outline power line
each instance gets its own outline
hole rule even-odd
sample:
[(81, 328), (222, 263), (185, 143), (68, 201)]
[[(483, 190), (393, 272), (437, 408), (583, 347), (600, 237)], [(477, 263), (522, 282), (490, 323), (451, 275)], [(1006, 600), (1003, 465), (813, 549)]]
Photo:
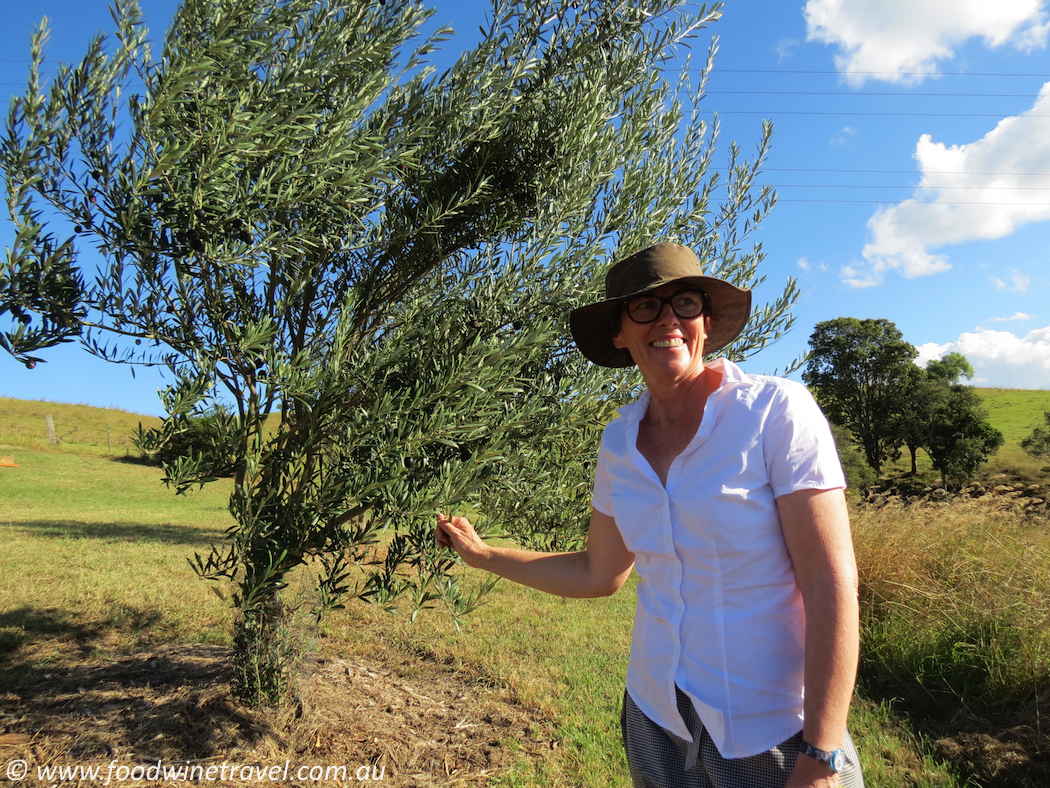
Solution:
[[(1039, 78), (1050, 79), (1050, 74), (1044, 73), (1008, 73), (974, 72), (965, 73), (959, 72), (913, 72), (891, 71), (856, 71), (842, 72), (835, 70), (800, 70), (778, 69), (730, 69), (716, 67), (709, 73), (784, 74), (829, 75), (840, 76), (858, 75), (871, 76), (879, 75), (902, 76), (941, 77), (1006, 77)], [(694, 70), (700, 72), (702, 67)]]
[[(962, 201), (938, 201), (927, 203), (912, 203), (920, 205), (953, 206), (968, 205), (991, 207), (1050, 207), (1050, 203), (1014, 202), (1001, 202), (979, 201), (972, 202)], [(849, 204), (868, 204), (883, 205), (890, 201), (882, 200), (840, 199), (798, 198), (778, 198), (777, 202), (804, 203)]]
[(785, 91), (731, 90), (706, 90), (703, 95), (765, 95), (788, 96), (823, 96), (856, 98), (875, 97), (896, 97), (900, 98), (923, 97), (984, 98), (1037, 98), (1036, 94), (1031, 93), (1019, 94), (993, 93), (927, 93), (879, 92), (819, 91)]
[(918, 185), (882, 185), (848, 184), (764, 184), (772, 188), (818, 188), (841, 189), (901, 189), (934, 191), (957, 190), (967, 190), (988, 191), (992, 190), (1013, 191), (1025, 190), (1040, 191), (1050, 191), (1050, 185), (1039, 187), (989, 186), (940, 186)]
[[(960, 173), (949, 171), (932, 171), (921, 173), (914, 170), (887, 170), (865, 169), (829, 169), (807, 168), (786, 168), (771, 167), (762, 168), (761, 172), (804, 172), (827, 173), (892, 174), (910, 174), (915, 175), (919, 174), (934, 175), (974, 175), (997, 176), (1017, 176), (1050, 177), (1050, 173), (1016, 172), (968, 172)], [(728, 168), (716, 168), (721, 171), (728, 171)]]
[[(732, 115), (761, 115), (765, 116), (786, 115), (815, 116), (879, 117), (932, 117), (955, 118), (1004, 118), (1003, 113), (920, 113), (898, 112), (848, 112), (780, 110), (701, 110), (705, 114)], [(1050, 115), (1043, 115), (1022, 114), (1018, 115), (1008, 115), (1008, 117), (1027, 119), (1041, 119), (1050, 118)]]

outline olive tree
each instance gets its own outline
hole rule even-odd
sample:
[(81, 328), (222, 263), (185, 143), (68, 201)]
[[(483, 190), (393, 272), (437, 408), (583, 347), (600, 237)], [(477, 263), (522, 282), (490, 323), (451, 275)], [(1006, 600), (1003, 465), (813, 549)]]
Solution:
[[(216, 423), (236, 462), (227, 536), (191, 564), (235, 606), (235, 661), (240, 692), (252, 700), (280, 696), (294, 652), (285, 633), (290, 609), (282, 593), (294, 571), (316, 578), (316, 610), (337, 607), (348, 594), (388, 607), (407, 594), (415, 608), (444, 603), (455, 617), (472, 609), (485, 589), (461, 590), (452, 554), (435, 549), (432, 514), (440, 507), (471, 509), (528, 545), (576, 545), (589, 508), (590, 460), (603, 424), (640, 383), (634, 373), (591, 368), (570, 345), (567, 310), (599, 296), (604, 270), (618, 257), (661, 239), (693, 245), (711, 273), (751, 288), (761, 282), (762, 249), (746, 239), (776, 201), (756, 180), (772, 139), (766, 124), (753, 157), (730, 145), (728, 178), (712, 171), (718, 124), (705, 122), (698, 108), (714, 48), (693, 85), (687, 59), (676, 77), (663, 66), (721, 11), (676, 0), (496, 2), (480, 41), (440, 74), (427, 63), (428, 52), (452, 37), (448, 29), (419, 37), (430, 12), (412, 0), (185, 0), (155, 54), (134, 0), (117, 1), (115, 41), (99, 36), (77, 66), (63, 66), (48, 87), (40, 79), (46, 29), (32, 38), (33, 64), (25, 94), (13, 103), (0, 147), (10, 209), (22, 240), (7, 257), (7, 281), (55, 280), (60, 298), (43, 301), (23, 283), (0, 294), (19, 321), (5, 346), (17, 355), (80, 334), (89, 351), (119, 364), (163, 364), (173, 383), (161, 394), (168, 417), (147, 442), (158, 451), (219, 404), (232, 414)], [(790, 329), (796, 287), (791, 279), (726, 352), (739, 360)], [(203, 455), (189, 454), (166, 464), (164, 480), (181, 493), (213, 480)]]

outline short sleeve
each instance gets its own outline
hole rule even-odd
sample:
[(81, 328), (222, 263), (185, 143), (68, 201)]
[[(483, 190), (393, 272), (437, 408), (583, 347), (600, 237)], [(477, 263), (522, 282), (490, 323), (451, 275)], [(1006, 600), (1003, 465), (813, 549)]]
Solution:
[(832, 433), (826, 418), (808, 390), (799, 383), (785, 380), (781, 389), (773, 400), (762, 432), (763, 450), (768, 475), (775, 497), (804, 489), (827, 490), (846, 487), (846, 483)]
[(606, 463), (607, 455), (604, 446), (604, 439), (603, 439), (595, 466), (595, 477), (592, 498), (592, 506), (599, 511), (611, 517), (614, 516), (611, 493), (611, 482)]

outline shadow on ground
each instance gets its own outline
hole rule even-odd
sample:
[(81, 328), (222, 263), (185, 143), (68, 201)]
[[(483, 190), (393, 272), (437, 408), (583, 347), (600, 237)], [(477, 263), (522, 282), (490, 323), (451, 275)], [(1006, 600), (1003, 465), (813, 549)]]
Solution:
[(35, 520), (31, 521), (12, 521), (3, 523), (2, 527), (15, 529), (34, 536), (59, 539), (94, 539), (110, 541), (147, 542), (198, 547), (206, 547), (223, 539), (223, 534), (218, 531), (211, 532), (198, 530), (175, 524), (148, 524), (109, 522), (105, 523), (68, 520)]

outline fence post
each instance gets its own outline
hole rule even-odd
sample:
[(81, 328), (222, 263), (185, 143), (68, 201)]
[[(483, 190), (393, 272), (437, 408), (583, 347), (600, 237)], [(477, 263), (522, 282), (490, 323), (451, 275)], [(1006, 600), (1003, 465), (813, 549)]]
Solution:
[(49, 443), (52, 445), (56, 445), (57, 441), (55, 433), (53, 418), (50, 414), (46, 414), (46, 421), (48, 429)]

